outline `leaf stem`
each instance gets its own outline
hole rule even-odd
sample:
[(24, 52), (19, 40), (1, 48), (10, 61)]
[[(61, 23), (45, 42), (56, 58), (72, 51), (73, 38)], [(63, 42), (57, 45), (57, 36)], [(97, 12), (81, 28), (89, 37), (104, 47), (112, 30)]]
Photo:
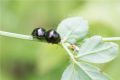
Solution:
[(111, 37), (109, 38), (102, 38), (103, 41), (120, 41), (120, 37)]
[[(0, 31), (0, 36), (4, 36), (16, 38), (29, 40), (33, 40), (33, 37), (30, 35), (26, 35), (14, 33), (2, 31)], [(111, 37), (109, 38), (102, 38), (103, 41), (120, 41), (120, 37)]]
[(16, 38), (28, 40), (33, 40), (33, 37), (29, 35), (18, 34), (9, 32), (1, 31), (0, 30), (0, 35), (3, 36), (11, 37)]
[(77, 62), (76, 61), (73, 55), (65, 44), (66, 43), (61, 43), (61, 44), (63, 47), (65, 49), (72, 60), (73, 62)]

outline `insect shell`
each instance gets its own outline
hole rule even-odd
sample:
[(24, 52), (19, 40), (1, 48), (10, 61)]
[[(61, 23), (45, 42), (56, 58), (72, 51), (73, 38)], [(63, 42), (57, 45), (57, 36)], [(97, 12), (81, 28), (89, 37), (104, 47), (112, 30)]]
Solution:
[(45, 29), (41, 28), (37, 28), (33, 30), (32, 34), (33, 38), (36, 38), (40, 40), (45, 40), (49, 43), (56, 44), (58, 44), (61, 40), (59, 33), (58, 33), (54, 30), (53, 29), (46, 31)]
[(42, 39), (44, 39), (46, 31), (44, 28), (35, 28), (32, 33), (33, 38)]
[(56, 44), (60, 42), (61, 41), (60, 36), (56, 31), (51, 29), (52, 30), (48, 30), (45, 35), (45, 39), (46, 39), (48, 43), (52, 43)]

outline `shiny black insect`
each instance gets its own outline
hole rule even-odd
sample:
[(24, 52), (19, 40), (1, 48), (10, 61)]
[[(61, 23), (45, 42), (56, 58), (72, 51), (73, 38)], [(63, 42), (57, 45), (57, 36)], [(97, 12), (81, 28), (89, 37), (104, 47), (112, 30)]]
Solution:
[(33, 38), (42, 39), (44, 39), (45, 38), (46, 30), (42, 28), (37, 28), (33, 30), (32, 34)]
[(32, 34), (33, 38), (36, 38), (40, 40), (45, 40), (49, 43), (51, 43), (56, 44), (60, 42), (61, 40), (59, 33), (58, 33), (54, 30), (53, 29), (46, 31), (45, 29), (41, 28), (37, 28), (33, 30)]
[(51, 29), (52, 30), (48, 30), (45, 35), (45, 38), (49, 44), (50, 43), (56, 44), (60, 42), (61, 40), (60, 36), (56, 31)]

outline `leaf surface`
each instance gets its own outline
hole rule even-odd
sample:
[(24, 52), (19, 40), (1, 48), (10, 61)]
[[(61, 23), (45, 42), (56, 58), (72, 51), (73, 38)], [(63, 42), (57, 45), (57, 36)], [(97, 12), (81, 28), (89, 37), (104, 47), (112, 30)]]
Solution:
[(119, 48), (117, 44), (112, 42), (104, 42), (102, 41), (102, 37), (98, 36), (94, 36), (92, 37), (85, 40), (85, 41), (81, 46), (77, 56), (79, 60), (81, 60), (94, 63), (104, 63), (108, 62), (112, 60), (117, 56), (118, 50)]
[(80, 63), (79, 61), (78, 65), (76, 64), (71, 63), (64, 72), (62, 76), (61, 80), (110, 80), (108, 77), (97, 68), (96, 67), (86, 63)]
[(58, 26), (57, 31), (60, 35), (62, 39), (70, 43), (74, 43), (78, 40), (83, 38), (84, 37), (85, 37), (88, 32), (88, 24), (86, 20), (82, 20), (84, 19), (81, 17), (70, 17), (72, 18), (68, 18), (62, 21)]

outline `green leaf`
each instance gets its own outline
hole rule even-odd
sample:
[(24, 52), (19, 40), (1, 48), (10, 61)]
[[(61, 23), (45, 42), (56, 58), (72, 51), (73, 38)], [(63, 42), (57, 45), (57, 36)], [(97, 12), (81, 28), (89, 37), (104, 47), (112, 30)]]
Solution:
[(62, 76), (61, 80), (110, 80), (106, 75), (99, 70), (99, 68), (96, 68), (96, 67), (86, 63), (82, 63), (78, 62), (80, 63), (74, 64), (75, 63), (70, 64), (64, 72)]
[(91, 80), (91, 78), (89, 76), (85, 76), (88, 75), (77, 65), (73, 63), (71, 63), (64, 72), (62, 76), (61, 80)]
[(63, 40), (64, 40), (70, 43), (74, 43), (78, 40), (83, 39), (81, 38), (85, 37), (88, 32), (88, 24), (86, 20), (82, 20), (84, 19), (81, 17), (70, 17), (72, 18), (68, 18), (62, 21), (58, 26), (57, 31), (60, 35), (62, 39)]
[(104, 63), (108, 62), (112, 60), (117, 56), (118, 50), (118, 45), (116, 43), (110, 42), (104, 42), (102, 41), (102, 37), (98, 36), (94, 36), (92, 37), (85, 40), (85, 41), (81, 46), (77, 56), (78, 59), (81, 60), (94, 63)]

